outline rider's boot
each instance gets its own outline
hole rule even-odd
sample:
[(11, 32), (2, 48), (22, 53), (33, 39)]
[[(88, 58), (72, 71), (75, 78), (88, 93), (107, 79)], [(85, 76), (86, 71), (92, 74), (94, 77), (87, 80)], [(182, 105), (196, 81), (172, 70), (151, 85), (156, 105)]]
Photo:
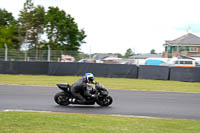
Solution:
[(75, 101), (79, 104), (83, 104), (83, 106), (86, 102), (86, 100), (77, 100)]

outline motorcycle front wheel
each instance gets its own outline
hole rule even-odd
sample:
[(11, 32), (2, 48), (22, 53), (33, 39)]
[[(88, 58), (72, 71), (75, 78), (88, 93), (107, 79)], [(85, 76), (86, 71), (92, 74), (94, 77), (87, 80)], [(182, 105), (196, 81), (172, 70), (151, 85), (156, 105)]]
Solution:
[(101, 106), (108, 106), (112, 104), (113, 100), (111, 96), (107, 96), (109, 97), (105, 97), (102, 99), (101, 100), (99, 99), (96, 103)]
[(65, 106), (69, 104), (69, 99), (68, 95), (64, 92), (61, 92), (57, 93), (54, 97), (55, 102), (60, 105)]

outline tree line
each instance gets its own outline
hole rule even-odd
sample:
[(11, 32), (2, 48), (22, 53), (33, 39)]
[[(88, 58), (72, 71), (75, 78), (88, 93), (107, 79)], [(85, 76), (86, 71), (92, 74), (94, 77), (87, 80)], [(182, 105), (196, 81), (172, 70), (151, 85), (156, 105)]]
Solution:
[[(15, 19), (12, 14), (4, 9), (0, 9), (0, 48), (4, 48), (5, 43), (9, 49), (28, 50), (35, 50), (35, 56), (37, 59), (40, 50), (47, 49), (48, 45), (54, 50), (66, 50), (70, 51), (79, 52), (79, 49), (82, 43), (85, 43), (84, 40), (86, 36), (84, 29), (79, 29), (79, 28), (73, 17), (57, 7), (48, 7), (48, 9), (46, 12), (44, 7), (40, 5), (35, 6), (32, 0), (26, 0), (22, 9), (19, 14), (19, 18)], [(41, 38), (45, 35), (46, 37)]]

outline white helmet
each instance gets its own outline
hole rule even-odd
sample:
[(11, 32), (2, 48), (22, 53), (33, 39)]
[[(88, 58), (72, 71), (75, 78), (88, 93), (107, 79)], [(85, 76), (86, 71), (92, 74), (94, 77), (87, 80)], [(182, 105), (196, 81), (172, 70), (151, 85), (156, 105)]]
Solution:
[(85, 75), (85, 79), (89, 82), (93, 82), (94, 80), (94, 75), (91, 73), (86, 73)]

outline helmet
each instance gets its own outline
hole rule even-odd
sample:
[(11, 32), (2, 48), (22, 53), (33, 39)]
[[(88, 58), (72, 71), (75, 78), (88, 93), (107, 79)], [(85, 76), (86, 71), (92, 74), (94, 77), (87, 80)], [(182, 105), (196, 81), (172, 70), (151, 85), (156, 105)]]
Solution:
[(94, 75), (91, 73), (86, 73), (85, 75), (85, 79), (89, 82), (93, 82), (94, 78)]

